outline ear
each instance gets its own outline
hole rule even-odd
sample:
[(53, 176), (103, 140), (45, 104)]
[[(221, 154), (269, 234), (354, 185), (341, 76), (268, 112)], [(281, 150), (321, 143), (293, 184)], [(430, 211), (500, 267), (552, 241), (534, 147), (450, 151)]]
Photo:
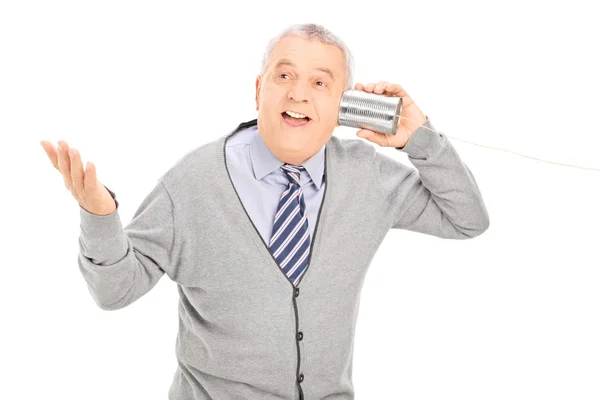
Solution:
[(256, 106), (256, 110), (260, 109), (259, 108), (259, 101), (260, 83), (260, 76), (259, 74), (256, 78), (255, 85), (256, 91), (255, 98)]

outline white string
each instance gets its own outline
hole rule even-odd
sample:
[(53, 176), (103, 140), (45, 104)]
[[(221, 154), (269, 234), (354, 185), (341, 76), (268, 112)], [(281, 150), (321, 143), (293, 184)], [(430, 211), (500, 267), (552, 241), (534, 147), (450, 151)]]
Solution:
[[(512, 153), (523, 157), (530, 158), (535, 160), (549, 163), (558, 165), (571, 167), (583, 169), (590, 170), (600, 171), (600, 169), (596, 168), (585, 167), (571, 164), (567, 164), (554, 162), (533, 157), (521, 154), (510, 150), (498, 148), (490, 146), (487, 146), (471, 142), (448, 135), (442, 132), (431, 129), (425, 126), (421, 125), (420, 127), (424, 128), (451, 138), (456, 139), (461, 141), (479, 146), (503, 151)], [(408, 120), (415, 123), (417, 122), (413, 120), (405, 117), (400, 116), (400, 118)]]

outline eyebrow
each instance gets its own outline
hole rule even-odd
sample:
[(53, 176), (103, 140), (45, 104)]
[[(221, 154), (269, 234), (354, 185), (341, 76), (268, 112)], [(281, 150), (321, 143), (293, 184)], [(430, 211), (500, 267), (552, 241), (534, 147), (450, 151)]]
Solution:
[[(296, 68), (296, 65), (291, 61), (287, 59), (283, 59), (278, 61), (274, 68), (275, 69), (282, 65), (288, 65)], [(335, 77), (334, 79), (333, 73), (330, 69), (321, 67), (318, 67), (314, 69), (328, 74), (331, 78), (331, 79), (335, 81)]]

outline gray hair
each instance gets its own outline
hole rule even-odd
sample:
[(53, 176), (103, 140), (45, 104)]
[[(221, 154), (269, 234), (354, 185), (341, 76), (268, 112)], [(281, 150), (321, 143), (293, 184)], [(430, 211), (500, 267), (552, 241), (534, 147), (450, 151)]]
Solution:
[(316, 39), (323, 43), (337, 46), (343, 53), (345, 60), (346, 80), (345, 89), (352, 89), (353, 85), (353, 79), (354, 59), (349, 49), (343, 41), (337, 36), (319, 24), (296, 24), (290, 26), (282, 31), (270, 41), (263, 56), (260, 73), (261, 77), (264, 74), (267, 63), (271, 55), (273, 50), (280, 40), (288, 36), (295, 35), (299, 35), (310, 40)]

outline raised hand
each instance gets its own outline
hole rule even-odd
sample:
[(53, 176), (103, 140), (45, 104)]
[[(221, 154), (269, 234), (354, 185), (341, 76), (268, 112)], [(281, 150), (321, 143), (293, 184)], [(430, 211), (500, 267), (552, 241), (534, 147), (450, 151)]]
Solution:
[(398, 84), (391, 83), (386, 81), (380, 81), (377, 83), (370, 83), (366, 85), (359, 83), (355, 83), (355, 89), (367, 92), (402, 98), (402, 106), (401, 117), (396, 135), (392, 135), (376, 132), (366, 129), (361, 129), (356, 133), (359, 137), (364, 138), (381, 146), (399, 148), (403, 148), (414, 133), (423, 123), (427, 121), (427, 118), (403, 88)]
[(84, 172), (81, 158), (79, 152), (74, 148), (70, 148), (66, 142), (59, 140), (56, 149), (50, 141), (42, 140), (40, 143), (48, 156), (52, 164), (62, 175), (65, 187), (69, 190), (80, 206), (90, 213), (102, 216), (112, 214), (117, 208), (115, 201), (104, 185), (97, 180), (96, 170), (94, 165), (88, 161)]

